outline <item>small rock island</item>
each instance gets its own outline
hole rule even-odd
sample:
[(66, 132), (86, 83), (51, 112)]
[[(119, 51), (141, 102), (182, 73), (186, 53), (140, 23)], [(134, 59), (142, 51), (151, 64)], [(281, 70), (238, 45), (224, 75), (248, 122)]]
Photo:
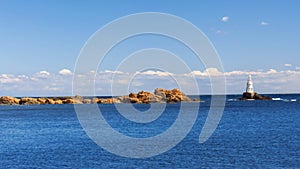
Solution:
[(246, 92), (244, 92), (242, 98), (238, 99), (241, 100), (272, 100), (272, 98), (267, 96), (261, 95), (257, 94), (259, 93), (254, 92), (253, 84), (251, 75), (249, 75), (246, 87)]
[(22, 105), (45, 104), (102, 104), (125, 103), (135, 103), (139, 104), (160, 103), (165, 103), (188, 102), (199, 102), (199, 99), (192, 99), (186, 95), (178, 89), (167, 90), (160, 88), (155, 88), (154, 93), (143, 91), (136, 93), (131, 93), (128, 95), (123, 96), (106, 98), (90, 97), (75, 96), (73, 97), (36, 97), (38, 98), (29, 97), (17, 98), (8, 96), (4, 96), (0, 97), (0, 105)]

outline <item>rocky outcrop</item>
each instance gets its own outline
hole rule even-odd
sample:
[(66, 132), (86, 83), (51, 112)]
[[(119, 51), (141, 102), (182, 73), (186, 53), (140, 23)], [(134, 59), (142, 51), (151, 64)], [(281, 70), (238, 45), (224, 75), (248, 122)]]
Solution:
[(47, 98), (38, 98), (37, 101), (41, 103), (39, 104), (46, 104)]
[(154, 93), (142, 91), (136, 94), (132, 93), (130, 93), (128, 98), (131, 103), (146, 103), (146, 104), (150, 103), (165, 102), (170, 103), (174, 103), (184, 101), (192, 101), (192, 99), (191, 99), (178, 89), (168, 90), (167, 90), (160, 88), (156, 88), (154, 92)]
[(43, 104), (102, 104), (125, 103), (135, 103), (139, 104), (160, 103), (164, 102), (167, 103), (173, 103), (185, 101), (189, 102), (194, 101), (201, 101), (199, 100), (193, 100), (191, 99), (178, 89), (167, 90), (160, 88), (154, 89), (154, 93), (145, 91), (141, 91), (136, 94), (132, 93), (126, 96), (115, 97), (109, 98), (85, 98), (81, 96), (67, 97), (56, 97), (48, 98), (44, 97), (36, 98), (25, 97), (20, 99), (8, 96), (4, 96), (0, 98), (0, 104), (11, 105), (16, 105), (20, 104), (20, 105)]
[[(57, 102), (52, 99), (46, 99), (45, 104), (56, 104)], [(62, 101), (60, 99), (61, 103), (62, 105)]]
[(150, 92), (141, 91), (136, 94), (132, 93), (129, 94), (129, 101), (132, 103), (147, 103), (145, 104), (160, 102), (162, 101), (162, 97), (154, 94)]
[(165, 90), (164, 92), (166, 96), (167, 102), (175, 102), (188, 101), (192, 101), (192, 100), (178, 89), (175, 89), (171, 90)]
[(103, 104), (110, 104), (117, 103), (121, 103), (120, 100), (119, 100), (116, 98), (108, 98), (106, 99), (98, 99), (100, 100), (96, 103)]
[(20, 99), (8, 96), (2, 96), (0, 99), (0, 104), (10, 105), (14, 105), (19, 104)]
[(129, 95), (125, 96), (121, 96), (117, 98), (121, 103), (131, 103), (131, 101)]
[(92, 102), (92, 100), (90, 99), (83, 99), (82, 102), (84, 104), (91, 104)]
[(257, 93), (256, 92), (252, 93), (244, 92), (242, 98), (239, 99), (242, 100), (250, 100), (248, 99), (253, 100), (253, 99), (256, 100), (272, 100), (272, 98), (267, 96), (261, 95), (260, 95)]
[(38, 104), (42, 104), (37, 100), (39, 99), (33, 98), (21, 98), (19, 102), (20, 105), (25, 105)]
[(63, 104), (63, 101), (59, 99), (55, 99), (47, 98), (45, 104)]

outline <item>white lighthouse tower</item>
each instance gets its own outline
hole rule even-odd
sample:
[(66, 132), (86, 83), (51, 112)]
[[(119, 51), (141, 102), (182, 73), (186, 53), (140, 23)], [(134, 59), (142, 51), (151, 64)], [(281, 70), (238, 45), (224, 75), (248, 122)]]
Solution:
[(242, 100), (272, 100), (272, 98), (267, 96), (259, 95), (258, 93), (254, 92), (253, 84), (251, 75), (249, 75), (247, 83), (246, 92), (243, 93), (243, 97), (239, 99)]
[(251, 75), (249, 75), (247, 83), (246, 92), (247, 93), (255, 94), (254, 93), (254, 91), (252, 79)]

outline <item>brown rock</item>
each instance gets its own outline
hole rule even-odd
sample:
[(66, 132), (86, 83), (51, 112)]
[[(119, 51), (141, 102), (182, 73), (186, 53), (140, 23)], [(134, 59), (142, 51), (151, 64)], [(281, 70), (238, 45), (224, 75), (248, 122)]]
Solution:
[(63, 104), (63, 101), (61, 100), (56, 100), (55, 99), (54, 104)]
[(156, 96), (160, 96), (161, 98), (165, 100), (166, 99), (166, 95), (165, 91), (167, 90), (160, 88), (156, 88), (154, 92), (154, 93)]
[(20, 99), (14, 98), (15, 97), (6, 96), (2, 96), (0, 99), (0, 104), (12, 105), (19, 104)]
[(272, 98), (267, 96), (261, 95), (259, 95), (259, 94), (255, 92), (256, 93), (252, 93), (244, 92), (242, 98), (239, 99), (242, 100), (247, 100), (251, 99), (258, 100), (272, 100)]
[(178, 89), (168, 90), (167, 90), (160, 88), (156, 88), (154, 92), (154, 93), (142, 91), (136, 94), (132, 93), (129, 94), (129, 99), (131, 103), (144, 103), (149, 104), (147, 103), (164, 102), (172, 102), (189, 101), (193, 101)]
[(40, 102), (35, 98), (21, 98), (19, 102), (19, 104), (25, 105), (40, 104)]
[(180, 102), (181, 101), (181, 97), (177, 95), (170, 95), (167, 100), (167, 102)]
[(119, 100), (115, 98), (108, 98), (106, 99), (100, 99), (98, 102), (98, 103), (103, 104), (110, 104), (117, 103), (121, 103), (120, 100)]
[(91, 104), (92, 102), (92, 100), (90, 99), (83, 99), (82, 103), (85, 104)]
[[(121, 96), (116, 99), (118, 99), (120, 103), (131, 103), (130, 97), (128, 96)], [(133, 98), (134, 98), (134, 97), (133, 96)]]
[[(135, 93), (131, 93), (127, 96), (122, 96), (115, 98), (109, 98), (103, 99), (105, 98), (99, 98), (85, 99), (81, 96), (77, 95), (73, 97), (65, 97), (43, 98), (24, 98), (18, 99), (13, 97), (5, 96), (1, 97), (0, 100), (0, 104), (56, 104), (86, 104), (97, 103), (101, 104), (124, 103), (142, 103), (149, 104), (147, 103), (166, 102), (172, 102), (189, 101), (193, 101), (178, 89), (168, 90), (167, 90), (160, 88), (156, 88), (158, 89), (155, 89), (154, 93), (143, 91), (141, 91), (136, 94)], [(266, 97), (257, 95), (255, 95), (256, 98), (261, 99), (266, 99)]]
[(192, 99), (191, 99), (178, 89), (174, 88), (176, 89), (170, 90), (165, 90), (165, 93), (167, 98), (167, 102), (175, 102), (188, 101), (192, 101)]
[(46, 101), (48, 100), (45, 98), (38, 98), (37, 101), (41, 103), (39, 104), (47, 104)]
[(137, 96), (137, 97), (141, 103), (148, 103), (146, 104), (150, 103), (150, 97), (151, 93), (149, 92), (142, 91), (138, 93)]
[(130, 98), (137, 98), (137, 94), (131, 93), (129, 95)]
[(77, 99), (72, 99), (74, 98), (70, 99), (71, 98), (63, 100), (62, 99), (62, 103), (65, 104), (82, 104), (82, 102), (81, 101)]
[(83, 97), (79, 95), (76, 95), (73, 97), (79, 100), (83, 100)]
[(101, 100), (98, 98), (93, 98), (91, 102), (92, 104), (96, 104)]
[(132, 103), (142, 103), (138, 98), (132, 97), (134, 98), (129, 98), (131, 104)]
[(242, 98), (245, 100), (250, 99), (254, 99), (254, 95), (258, 93), (253, 94), (255, 93), (252, 93), (244, 92)]
[(256, 100), (272, 100), (272, 98), (267, 96), (261, 95), (260, 95), (257, 93), (255, 93), (254, 98)]
[(46, 99), (45, 103), (48, 104), (55, 104), (55, 101), (52, 99), (48, 99), (50, 98)]

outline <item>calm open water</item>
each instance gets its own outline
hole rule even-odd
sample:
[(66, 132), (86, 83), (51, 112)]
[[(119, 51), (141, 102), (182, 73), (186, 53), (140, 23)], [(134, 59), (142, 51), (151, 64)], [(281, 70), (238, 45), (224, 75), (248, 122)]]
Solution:
[[(7, 168), (204, 168), (300, 168), (300, 95), (270, 95), (284, 99), (298, 99), (294, 102), (282, 101), (227, 101), (224, 113), (218, 127), (210, 139), (202, 144), (198, 143), (199, 135), (206, 118), (210, 105), (208, 96), (200, 97), (207, 102), (201, 103), (197, 120), (188, 136), (174, 148), (160, 155), (143, 159), (134, 159), (117, 156), (104, 150), (94, 143), (86, 134), (79, 123), (73, 105), (42, 105), (20, 106), (0, 106), (0, 168)], [(177, 117), (180, 104), (168, 104), (166, 110), (160, 118), (149, 124), (138, 124), (124, 120), (117, 112), (113, 105), (99, 105), (105, 118), (117, 131), (132, 137), (147, 137), (157, 135), (169, 127)], [(150, 105), (135, 105), (138, 110), (148, 109)], [(228, 100), (239, 96), (228, 96)], [(189, 105), (193, 106), (194, 102)]]

